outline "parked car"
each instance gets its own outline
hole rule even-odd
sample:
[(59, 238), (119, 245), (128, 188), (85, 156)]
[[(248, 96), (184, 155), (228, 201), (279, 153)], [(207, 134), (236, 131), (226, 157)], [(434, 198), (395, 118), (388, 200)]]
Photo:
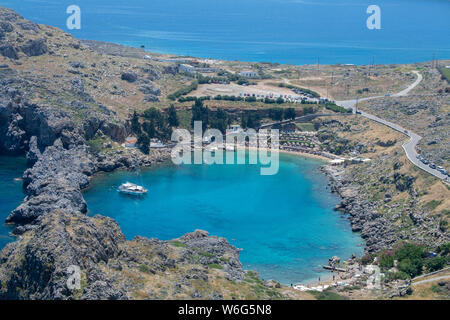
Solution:
[(436, 165), (432, 163), (428, 166), (432, 169), (436, 169)]
[(442, 173), (442, 174), (447, 175), (447, 171), (442, 167), (438, 166), (440, 167), (437, 167), (437, 170)]

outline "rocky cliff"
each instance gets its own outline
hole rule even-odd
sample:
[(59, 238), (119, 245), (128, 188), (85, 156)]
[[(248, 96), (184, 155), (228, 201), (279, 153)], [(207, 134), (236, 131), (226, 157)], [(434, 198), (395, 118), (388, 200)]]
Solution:
[[(209, 237), (207, 232), (197, 231), (172, 241), (163, 241), (138, 237), (132, 241), (126, 241), (117, 224), (111, 219), (99, 216), (90, 218), (80, 214), (69, 214), (62, 211), (55, 211), (50, 214), (39, 217), (34, 229), (24, 234), (20, 241), (9, 244), (0, 254), (0, 299), (104, 299), (209, 298), (214, 299), (223, 298), (233, 292), (239, 292), (239, 283), (243, 284), (246, 276), (239, 261), (239, 252), (224, 239), (215, 237)], [(72, 290), (67, 285), (73, 272), (71, 266), (79, 267), (80, 275), (80, 286)], [(225, 287), (221, 288), (208, 283), (224, 283)]]

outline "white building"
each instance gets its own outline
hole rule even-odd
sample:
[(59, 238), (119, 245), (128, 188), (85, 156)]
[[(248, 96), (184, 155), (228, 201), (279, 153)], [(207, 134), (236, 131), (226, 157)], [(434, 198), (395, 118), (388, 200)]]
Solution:
[(241, 71), (240, 74), (240, 76), (242, 76), (246, 78), (255, 78), (259, 77), (259, 76), (258, 72), (254, 71)]
[(335, 160), (331, 160), (330, 163), (331, 165), (336, 166), (341, 165), (345, 163), (345, 159), (333, 159)]
[(185, 72), (187, 73), (194, 74), (196, 70), (195, 71), (195, 67), (192, 66), (187, 64), (180, 64), (179, 68), (181, 72)]

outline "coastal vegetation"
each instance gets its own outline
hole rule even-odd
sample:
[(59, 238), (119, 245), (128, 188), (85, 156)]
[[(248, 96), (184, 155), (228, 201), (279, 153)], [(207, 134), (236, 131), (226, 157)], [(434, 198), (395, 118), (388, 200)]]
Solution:
[(192, 113), (191, 126), (193, 129), (195, 121), (202, 121), (203, 129), (204, 130), (209, 127), (217, 129), (222, 132), (226, 132), (227, 128), (231, 124), (232, 120), (225, 111), (219, 108), (214, 113), (206, 106), (204, 106), (202, 100), (197, 100), (192, 107)]
[[(186, 102), (190, 102), (198, 100), (203, 101), (220, 101), (243, 102), (249, 102), (247, 103), (260, 102), (268, 105), (275, 104), (291, 104), (293, 103), (281, 97), (274, 99), (268, 97), (262, 98), (264, 97), (249, 96), (241, 97), (243, 96), (225, 95), (217, 95), (215, 96), (200, 96), (202, 97), (190, 96), (180, 97), (177, 101), (181, 103)], [(303, 100), (299, 103), (304, 104), (316, 104), (318, 103), (306, 100)]]
[(168, 95), (167, 98), (174, 101), (182, 96), (186, 95), (195, 90), (198, 88), (198, 82), (197, 80), (193, 80), (191, 84), (180, 89)]
[(442, 76), (447, 82), (448, 83), (450, 83), (450, 68), (442, 67), (438, 70), (441, 72)]
[(105, 137), (99, 136), (98, 135), (94, 137), (94, 138), (87, 141), (87, 145), (89, 146), (91, 152), (95, 154), (98, 154), (104, 151), (109, 148), (110, 148), (110, 140)]
[(137, 143), (139, 147), (140, 150), (145, 154), (149, 154), (150, 150), (150, 143), (151, 141), (148, 135), (144, 133), (141, 133), (138, 137)]
[(448, 250), (450, 243), (446, 243), (435, 248), (436, 254), (423, 246), (408, 242), (398, 242), (392, 250), (382, 250), (376, 254), (367, 255), (362, 258), (362, 262), (366, 264), (374, 263), (378, 265), (383, 273), (385, 273), (388, 280), (397, 279), (401, 279), (403, 280), (413, 278), (428, 273), (434, 272), (442, 269), (450, 263), (450, 254)]
[(347, 109), (337, 105), (333, 103), (326, 103), (325, 106), (326, 109), (338, 113), (352, 113), (353, 111), (351, 109)]

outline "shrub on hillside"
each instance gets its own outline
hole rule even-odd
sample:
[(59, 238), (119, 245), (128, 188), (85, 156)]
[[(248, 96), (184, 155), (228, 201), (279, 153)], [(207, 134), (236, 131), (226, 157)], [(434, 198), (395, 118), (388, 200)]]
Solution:
[(427, 260), (425, 264), (426, 267), (429, 272), (437, 271), (443, 269), (447, 264), (447, 259), (448, 258), (440, 256), (442, 257), (437, 257)]
[(422, 272), (424, 262), (424, 258), (426, 257), (426, 253), (422, 246), (410, 243), (400, 243), (395, 250), (395, 259), (398, 260), (398, 269), (403, 272), (407, 274), (411, 277), (419, 276)]
[(439, 246), (437, 251), (442, 255), (440, 256), (446, 256), (450, 254), (450, 242), (443, 244)]
[(394, 256), (392, 251), (386, 250), (384, 251), (378, 255), (378, 260), (379, 266), (380, 268), (389, 269), (393, 267), (394, 267)]

